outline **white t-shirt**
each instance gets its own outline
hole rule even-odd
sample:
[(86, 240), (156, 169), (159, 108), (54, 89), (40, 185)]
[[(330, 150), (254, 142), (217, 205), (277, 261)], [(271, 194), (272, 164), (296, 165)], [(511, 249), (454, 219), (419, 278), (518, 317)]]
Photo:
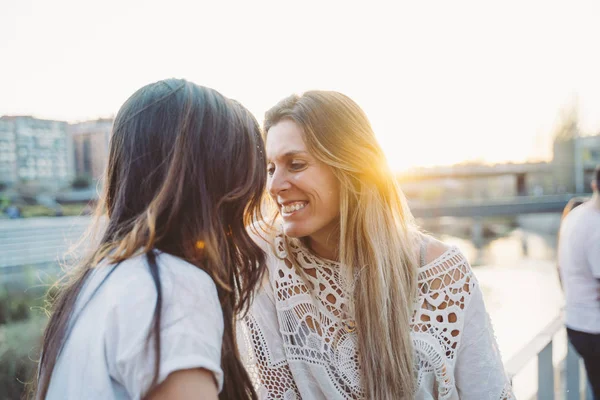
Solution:
[[(92, 296), (92, 294), (111, 269), (110, 265), (101, 264), (95, 269), (83, 288), (76, 305), (71, 332), (57, 361), (50, 384), (47, 399), (140, 399), (146, 392), (154, 375), (154, 342), (147, 340), (152, 324), (157, 293), (145, 256), (138, 256), (121, 263)], [(223, 316), (215, 284), (205, 272), (181, 259), (158, 251), (156, 260), (162, 283), (163, 303), (161, 323), (161, 351), (159, 383), (165, 380), (169, 374), (178, 370), (194, 368), (203, 368), (212, 372), (220, 392), (223, 384), (223, 373), (220, 366), (223, 329)]]
[(563, 221), (560, 231), (558, 255), (560, 272), (566, 299), (566, 326), (574, 330), (591, 333), (600, 333), (600, 302), (598, 298), (600, 294), (600, 246), (600, 212), (592, 202), (586, 202), (569, 213)]

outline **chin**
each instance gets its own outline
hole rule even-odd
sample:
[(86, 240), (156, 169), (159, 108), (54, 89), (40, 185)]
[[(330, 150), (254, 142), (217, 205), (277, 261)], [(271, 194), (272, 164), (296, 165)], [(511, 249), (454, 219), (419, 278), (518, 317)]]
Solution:
[(296, 223), (289, 223), (284, 222), (283, 225), (283, 231), (286, 236), (294, 238), (300, 238), (308, 236), (312, 233), (310, 230), (303, 227)]

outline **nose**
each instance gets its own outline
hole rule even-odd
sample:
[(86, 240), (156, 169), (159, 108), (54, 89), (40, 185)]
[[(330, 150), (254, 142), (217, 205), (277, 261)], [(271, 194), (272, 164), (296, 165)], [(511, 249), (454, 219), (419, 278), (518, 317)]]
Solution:
[(291, 188), (291, 184), (286, 173), (285, 169), (281, 168), (276, 168), (272, 175), (268, 178), (267, 187), (269, 192), (271, 196), (275, 198), (280, 193)]

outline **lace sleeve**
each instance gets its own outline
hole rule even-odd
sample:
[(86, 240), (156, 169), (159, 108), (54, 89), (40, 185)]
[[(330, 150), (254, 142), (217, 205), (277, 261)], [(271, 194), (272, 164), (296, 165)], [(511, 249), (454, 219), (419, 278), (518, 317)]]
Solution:
[(465, 322), (463, 330), (461, 344), (458, 352), (456, 364), (456, 385), (462, 400), (479, 400), (483, 399), (496, 400), (511, 400), (515, 399), (510, 382), (504, 368), (499, 350), (490, 319), (485, 307), (482, 293), (479, 284), (473, 274), (474, 285), (465, 314)]
[(272, 288), (270, 282), (266, 281), (254, 300), (249, 313), (238, 328), (238, 342), (241, 356), (260, 399), (277, 399), (292, 400), (301, 398), (292, 376), (284, 351), (283, 341), (279, 332), (278, 320)]

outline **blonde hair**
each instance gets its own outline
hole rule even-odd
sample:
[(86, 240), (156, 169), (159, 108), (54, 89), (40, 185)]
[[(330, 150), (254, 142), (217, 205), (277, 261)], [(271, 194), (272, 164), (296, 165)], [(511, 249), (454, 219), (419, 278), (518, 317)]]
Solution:
[(412, 398), (415, 388), (413, 349), (410, 333), (410, 324), (416, 292), (416, 272), (418, 265), (418, 246), (419, 234), (405, 199), (389, 168), (366, 115), (354, 101), (341, 93), (326, 91), (309, 91), (300, 96), (293, 95), (283, 100), (265, 114), (265, 136), (272, 126), (283, 120), (292, 120), (303, 129), (305, 143), (313, 156), (331, 167), (340, 184), (339, 262), (346, 266), (354, 281), (353, 293), (355, 298), (353, 310), (355, 316), (362, 384), (365, 395), (370, 399), (389, 399)]

